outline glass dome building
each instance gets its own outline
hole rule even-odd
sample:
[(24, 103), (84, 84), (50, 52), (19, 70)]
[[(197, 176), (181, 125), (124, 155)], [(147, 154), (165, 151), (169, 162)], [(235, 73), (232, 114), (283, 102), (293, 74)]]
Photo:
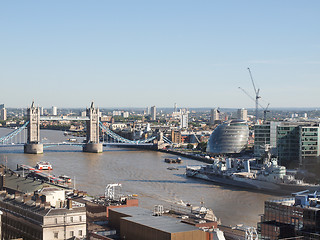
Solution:
[(241, 120), (229, 120), (219, 125), (212, 133), (209, 139), (207, 146), (207, 152), (212, 153), (220, 154), (231, 153), (238, 153), (242, 151), (246, 146), (248, 142), (249, 133), (249, 129), (247, 121)]

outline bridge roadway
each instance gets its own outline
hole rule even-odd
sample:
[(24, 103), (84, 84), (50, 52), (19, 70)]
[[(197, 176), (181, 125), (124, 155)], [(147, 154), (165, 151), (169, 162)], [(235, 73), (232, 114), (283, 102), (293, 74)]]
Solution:
[(40, 121), (86, 121), (90, 120), (90, 118), (86, 116), (40, 116)]
[[(134, 147), (150, 147), (154, 145), (153, 143), (117, 143), (113, 142), (109, 143), (103, 143), (102, 141), (103, 146), (109, 146)], [(47, 148), (47, 147), (60, 146), (79, 146), (81, 147), (86, 144), (84, 143), (74, 143), (63, 142), (59, 143), (43, 143), (43, 146)], [(24, 143), (12, 143), (10, 144), (0, 144), (0, 147), (18, 147), (23, 146), (26, 144)]]

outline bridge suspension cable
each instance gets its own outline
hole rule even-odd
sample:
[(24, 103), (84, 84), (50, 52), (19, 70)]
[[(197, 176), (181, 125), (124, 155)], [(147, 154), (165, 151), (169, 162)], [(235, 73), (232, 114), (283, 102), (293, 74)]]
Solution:
[(26, 128), (29, 123), (29, 121), (27, 121), (24, 125), (17, 129), (7, 135), (0, 138), (0, 143), (2, 144), (6, 143), (11, 139), (17, 135)]
[(100, 128), (109, 136), (117, 141), (125, 143), (136, 144), (142, 143), (146, 143), (151, 141), (155, 139), (157, 137), (155, 136), (154, 136), (150, 138), (143, 140), (139, 140), (135, 141), (127, 139), (115, 133), (108, 128), (101, 122), (99, 122)]
[(172, 141), (170, 141), (167, 137), (163, 136), (164, 143), (165, 142), (169, 144), (173, 144)]

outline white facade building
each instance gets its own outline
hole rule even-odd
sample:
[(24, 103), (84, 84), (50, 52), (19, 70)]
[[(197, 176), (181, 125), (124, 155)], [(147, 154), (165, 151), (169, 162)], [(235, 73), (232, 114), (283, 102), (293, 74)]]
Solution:
[(188, 113), (183, 113), (185, 114), (181, 114), (180, 117), (180, 126), (178, 127), (183, 128), (188, 128)]
[(210, 119), (210, 123), (212, 124), (216, 123), (214, 122), (220, 120), (220, 117), (219, 112), (217, 108), (213, 109), (211, 109)]
[(248, 118), (247, 109), (241, 108), (243, 109), (238, 109), (237, 114), (237, 118), (243, 120), (247, 121)]
[(151, 120), (155, 121), (156, 119), (156, 106), (152, 106), (151, 109)]
[(52, 109), (52, 115), (55, 116), (57, 115), (57, 107), (53, 106)]

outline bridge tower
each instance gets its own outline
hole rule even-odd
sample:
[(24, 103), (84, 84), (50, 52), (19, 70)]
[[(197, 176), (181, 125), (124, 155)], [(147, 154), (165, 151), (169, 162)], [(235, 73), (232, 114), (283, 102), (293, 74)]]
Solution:
[(35, 154), (43, 153), (43, 144), (40, 143), (40, 112), (39, 108), (34, 106), (34, 102), (33, 100), (31, 107), (27, 109), (27, 116), (29, 123), (27, 129), (27, 142), (24, 146), (24, 153)]
[(99, 153), (103, 152), (103, 147), (102, 143), (99, 142), (99, 129), (100, 131), (99, 124), (99, 109), (95, 107), (93, 101), (90, 108), (87, 108), (86, 113), (87, 117), (89, 117), (89, 121), (88, 119), (86, 123), (87, 128), (86, 137), (86, 143), (83, 147), (83, 152)]

